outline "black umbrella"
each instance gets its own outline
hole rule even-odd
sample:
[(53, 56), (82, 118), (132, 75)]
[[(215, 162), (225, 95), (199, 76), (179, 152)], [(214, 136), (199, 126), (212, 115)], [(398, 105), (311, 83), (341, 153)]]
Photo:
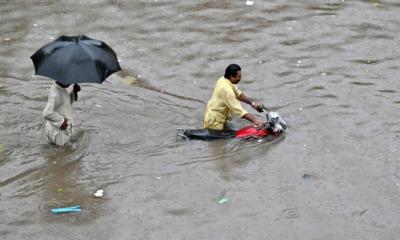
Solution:
[(36, 74), (48, 77), (56, 80), (66, 85), (77, 83), (101, 83), (110, 75), (117, 71), (121, 70), (116, 54), (106, 43), (82, 35), (80, 36), (62, 36), (41, 48), (31, 56), (35, 69)]

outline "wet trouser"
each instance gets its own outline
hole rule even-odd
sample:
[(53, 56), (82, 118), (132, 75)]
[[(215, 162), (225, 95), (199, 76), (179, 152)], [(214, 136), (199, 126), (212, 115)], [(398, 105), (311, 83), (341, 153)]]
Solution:
[(49, 123), (46, 123), (45, 126), (44, 130), (45, 136), (48, 142), (54, 144), (58, 146), (62, 146), (69, 142), (72, 134), (72, 125), (68, 125), (66, 129), (64, 130), (58, 129), (53, 126)]

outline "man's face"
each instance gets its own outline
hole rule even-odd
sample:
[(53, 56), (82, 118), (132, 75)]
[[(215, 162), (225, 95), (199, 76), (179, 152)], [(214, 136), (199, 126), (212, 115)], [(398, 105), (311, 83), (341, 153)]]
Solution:
[(237, 71), (236, 76), (231, 76), (231, 79), (230, 79), (233, 84), (238, 84), (236, 83), (240, 82), (241, 78), (241, 71)]

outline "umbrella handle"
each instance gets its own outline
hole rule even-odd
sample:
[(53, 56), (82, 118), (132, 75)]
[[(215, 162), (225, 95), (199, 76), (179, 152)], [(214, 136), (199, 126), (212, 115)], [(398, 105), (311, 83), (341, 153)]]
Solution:
[(79, 85), (75, 83), (73, 89), (75, 96), (75, 101), (77, 101), (78, 97), (78, 93), (80, 90), (81, 89)]

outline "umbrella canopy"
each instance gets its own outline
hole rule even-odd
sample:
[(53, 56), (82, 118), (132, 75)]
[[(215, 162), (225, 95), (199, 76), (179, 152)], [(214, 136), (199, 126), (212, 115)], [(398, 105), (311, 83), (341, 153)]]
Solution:
[(75, 83), (101, 83), (110, 75), (117, 71), (121, 70), (116, 54), (106, 43), (82, 35), (80, 36), (62, 36), (50, 43), (42, 47), (31, 56), (35, 69), (35, 74), (48, 77), (67, 85)]

